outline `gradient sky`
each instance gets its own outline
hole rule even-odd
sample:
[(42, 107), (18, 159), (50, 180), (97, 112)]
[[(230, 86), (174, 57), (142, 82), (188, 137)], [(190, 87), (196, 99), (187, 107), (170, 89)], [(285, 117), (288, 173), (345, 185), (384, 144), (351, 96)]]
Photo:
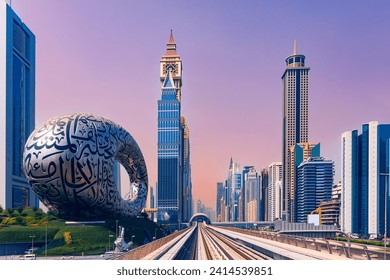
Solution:
[(53, 116), (77, 112), (89, 112), (103, 115), (121, 125), (131, 133), (141, 147), (148, 167), (150, 184), (154, 185), (157, 177), (157, 101), (160, 97), (159, 62), (164, 53), (171, 28), (183, 63), (182, 114), (186, 117), (190, 130), (193, 194), (195, 199), (200, 198), (206, 205), (215, 207), (216, 182), (226, 180), (230, 157), (242, 165), (255, 165), (258, 170), (275, 161), (281, 161), (281, 103), (282, 99), (281, 78), (285, 68), (285, 58), (293, 52), (293, 40), (297, 40), (298, 53), (306, 55), (306, 65), (311, 67), (309, 97), (309, 141), (321, 143), (322, 155), (335, 161), (336, 175), (335, 180), (339, 180), (341, 132), (361, 128), (361, 124), (374, 120), (390, 124), (390, 28), (390, 1), (248, 1), (207, 0), (187, 1), (141, 1), (119, 0), (107, 1), (85, 0), (36, 0), (32, 1), (12, 0), (12, 7), (36, 36), (36, 125)]

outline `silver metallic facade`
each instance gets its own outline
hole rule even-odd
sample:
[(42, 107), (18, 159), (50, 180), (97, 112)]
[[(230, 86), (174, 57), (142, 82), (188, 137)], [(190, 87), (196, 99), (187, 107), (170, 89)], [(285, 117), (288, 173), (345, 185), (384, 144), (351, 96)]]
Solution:
[[(147, 195), (148, 181), (146, 165), (141, 151), (133, 137), (123, 128), (111, 121), (100, 116), (89, 114), (73, 114), (50, 119), (36, 129), (30, 136), (26, 144), (23, 159), (25, 173), (32, 188), (44, 205), (53, 210), (57, 210), (62, 218), (92, 220), (96, 219), (138, 215), (144, 206)], [(131, 196), (126, 200), (122, 199), (115, 181), (114, 161), (119, 162), (127, 171), (133, 191)]]

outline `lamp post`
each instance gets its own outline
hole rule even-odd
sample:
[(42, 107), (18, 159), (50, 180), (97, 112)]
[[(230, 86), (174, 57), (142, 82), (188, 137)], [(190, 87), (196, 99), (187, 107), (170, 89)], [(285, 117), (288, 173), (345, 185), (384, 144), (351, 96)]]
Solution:
[(135, 237), (135, 235), (132, 235), (131, 240), (131, 250), (133, 247), (133, 243), (134, 245), (133, 240)]
[(384, 260), (386, 260), (386, 255), (387, 255), (386, 251), (387, 239), (387, 204), (388, 196), (387, 198), (388, 186), (388, 179), (389, 173), (380, 173), (380, 175), (385, 177), (385, 192), (384, 213), (384, 250)]
[(45, 240), (45, 259), (47, 259), (47, 242), (48, 244), (47, 240), (48, 241), (47, 237), (48, 233), (48, 221), (46, 221), (46, 225)]
[(154, 240), (158, 239), (157, 238), (156, 233), (157, 235), (157, 228), (155, 228), (155, 231)]
[(28, 237), (32, 238), (31, 252), (32, 254), (33, 252), (33, 240), (35, 237), (36, 236), (32, 235)]
[(111, 238), (114, 236), (111, 234), (109, 234), (109, 238), (108, 251), (112, 250), (111, 249)]

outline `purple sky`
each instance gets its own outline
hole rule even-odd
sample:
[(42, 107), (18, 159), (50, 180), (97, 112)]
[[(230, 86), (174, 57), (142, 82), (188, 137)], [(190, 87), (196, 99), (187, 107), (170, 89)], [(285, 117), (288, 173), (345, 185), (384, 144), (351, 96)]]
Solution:
[(336, 180), (339, 180), (340, 156), (340, 134), (347, 130), (358, 129), (364, 123), (374, 120), (390, 124), (390, 55), (390, 22), (388, 1), (223, 1), (154, 1), (38, 0), (30, 1), (12, 0), (12, 7), (36, 35), (37, 58), (36, 91), (36, 125), (53, 116), (75, 112), (90, 112), (100, 114), (120, 124), (132, 134), (142, 149), (148, 167), (150, 183), (154, 185), (157, 177), (157, 101), (160, 97), (159, 63), (172, 29), (183, 64), (182, 112), (187, 119), (190, 129), (191, 153), (194, 199), (200, 198), (205, 204), (214, 208), (216, 183), (227, 178), (230, 157), (243, 165), (254, 165), (259, 170), (274, 161), (281, 161), (281, 79), (285, 66), (284, 59), (293, 52), (293, 40), (297, 39), (298, 53), (306, 55), (306, 65), (310, 67), (309, 120), (309, 141), (321, 142), (322, 155), (334, 160), (336, 165)]

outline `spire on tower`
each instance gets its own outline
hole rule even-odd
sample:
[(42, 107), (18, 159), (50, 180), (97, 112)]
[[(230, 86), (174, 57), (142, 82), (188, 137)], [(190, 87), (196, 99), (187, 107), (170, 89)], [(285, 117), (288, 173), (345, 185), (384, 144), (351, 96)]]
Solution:
[(296, 39), (294, 39), (294, 46), (293, 51), (293, 55), (297, 55), (297, 48)]
[(170, 37), (168, 43), (169, 44), (175, 44), (175, 42), (173, 36), (173, 32), (171, 28), (170, 33)]
[(176, 44), (173, 37), (173, 32), (171, 28), (170, 36), (167, 44), (167, 48), (166, 52), (164, 56), (178, 56), (176, 49)]
[(230, 169), (232, 169), (233, 165), (233, 161), (231, 156), (231, 158), (229, 168)]

